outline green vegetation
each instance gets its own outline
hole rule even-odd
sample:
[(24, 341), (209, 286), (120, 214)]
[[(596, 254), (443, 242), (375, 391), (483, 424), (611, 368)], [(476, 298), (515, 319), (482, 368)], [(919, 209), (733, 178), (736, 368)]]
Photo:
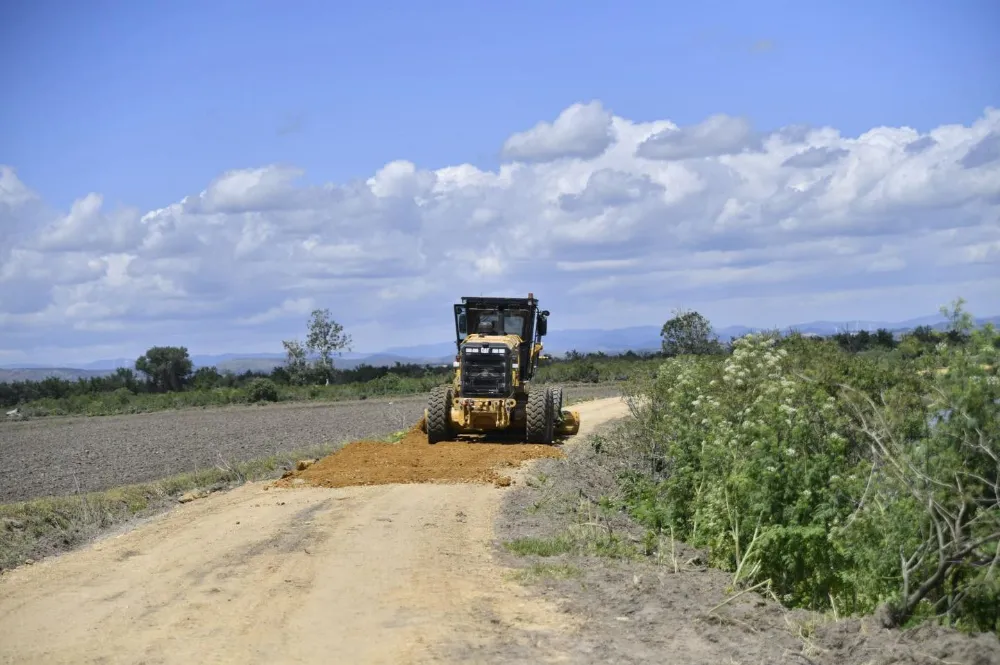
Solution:
[(1000, 380), (997, 375), (1000, 337), (991, 325), (976, 330), (960, 299), (947, 313), (951, 322), (948, 331), (918, 330), (897, 342), (878, 335), (821, 339), (796, 335), (756, 334), (734, 341), (728, 348), (661, 359), (653, 372), (630, 379), (626, 390), (635, 414), (614, 434), (595, 439), (595, 449), (620, 472), (621, 507), (650, 530), (647, 542), (661, 542), (665, 533), (709, 552), (711, 564), (732, 572), (737, 587), (766, 586), (789, 606), (835, 611), (841, 616), (881, 610), (887, 624), (907, 625), (933, 617), (966, 630), (1000, 631)]
[(135, 371), (123, 367), (110, 376), (70, 381), (50, 377), (41, 381), (0, 383), (0, 407), (17, 407), (25, 418), (78, 414), (90, 416), (137, 413), (172, 409), (286, 401), (366, 399), (370, 397), (423, 393), (450, 379), (452, 368), (397, 363), (394, 367), (362, 366), (351, 370), (335, 369), (332, 357), (349, 346), (352, 340), (331, 317), (329, 310), (316, 310), (311, 314), (306, 342), (284, 341), (288, 362), (270, 372), (220, 373), (214, 366), (194, 369), (186, 347), (153, 347), (135, 361)]
[(517, 570), (509, 574), (509, 578), (520, 583), (528, 583), (541, 580), (554, 579), (569, 579), (581, 577), (583, 573), (581, 569), (573, 565), (563, 564), (536, 563), (526, 568)]
[(279, 400), (279, 393), (277, 387), (271, 380), (263, 378), (255, 378), (247, 385), (246, 392), (248, 400), (252, 402), (275, 402)]
[[(219, 385), (211, 387), (190, 386), (181, 391), (160, 393), (118, 388), (108, 391), (91, 391), (90, 386), (94, 379), (76, 382), (48, 379), (41, 382), (22, 382), (0, 385), (0, 402), (9, 409), (16, 405), (25, 417), (68, 415), (94, 416), (139, 413), (172, 409), (249, 404), (262, 401), (335, 401), (395, 395), (421, 394), (449, 379), (448, 374), (417, 365), (402, 365), (390, 368), (360, 368), (356, 370), (340, 370), (337, 384), (299, 386), (282, 384), (275, 378), (249, 372), (241, 375), (219, 375)], [(351, 374), (373, 373), (378, 377), (365, 381), (350, 381)]]
[(544, 557), (555, 556), (569, 552), (573, 549), (572, 541), (564, 537), (546, 539), (534, 538), (522, 538), (511, 541), (504, 544), (505, 548), (512, 553), (524, 556), (540, 556)]
[[(391, 367), (362, 366), (352, 369), (336, 369), (332, 357), (349, 346), (351, 339), (330, 316), (329, 310), (316, 310), (309, 319), (307, 339), (303, 342), (291, 340), (283, 342), (287, 355), (286, 362), (270, 372), (221, 373), (214, 367), (202, 367), (194, 370), (186, 347), (152, 347), (135, 362), (135, 369), (121, 368), (109, 376), (70, 381), (56, 378), (0, 384), (0, 406), (10, 409), (16, 406), (24, 417), (131, 414), (172, 409), (296, 401), (332, 401), (421, 394), (451, 380), (454, 371), (451, 367), (399, 363)], [(620, 356), (571, 354), (567, 358), (544, 361), (537, 376), (542, 383), (594, 383), (625, 380), (655, 366), (649, 363), (651, 357), (630, 353)]]
[(535, 377), (536, 382), (544, 384), (578, 384), (621, 383), (643, 376), (650, 376), (665, 356), (659, 353), (638, 353), (631, 351), (618, 355), (609, 355), (600, 352), (587, 354), (571, 351), (563, 358), (552, 358), (541, 362)]

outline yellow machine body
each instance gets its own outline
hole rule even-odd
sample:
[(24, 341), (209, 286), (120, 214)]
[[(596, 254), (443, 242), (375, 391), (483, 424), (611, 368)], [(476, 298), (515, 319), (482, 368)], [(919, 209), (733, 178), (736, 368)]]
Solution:
[(557, 436), (577, 433), (580, 425), (579, 413), (563, 409), (562, 388), (533, 384), (532, 380), (542, 357), (541, 337), (546, 333), (548, 312), (539, 310), (533, 294), (527, 298), (463, 298), (461, 303), (455, 306), (457, 355), (454, 363), (455, 373), (449, 385), (440, 386), (432, 391), (425, 413), (425, 428), (430, 442), (434, 443), (465, 434), (508, 434), (519, 440), (551, 444)]

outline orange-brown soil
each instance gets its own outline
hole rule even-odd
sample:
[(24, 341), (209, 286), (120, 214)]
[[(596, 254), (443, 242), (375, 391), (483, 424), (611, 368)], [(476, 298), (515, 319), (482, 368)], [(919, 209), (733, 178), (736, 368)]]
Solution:
[(490, 483), (500, 486), (510, 485), (510, 478), (502, 473), (503, 468), (515, 468), (525, 461), (547, 457), (562, 457), (562, 451), (556, 446), (516, 443), (487, 443), (476, 440), (444, 442), (429, 445), (418, 423), (397, 443), (370, 441), (354, 442), (302, 470), (289, 473), (274, 484), (283, 487), (302, 485), (337, 487), (406, 483), (463, 482)]

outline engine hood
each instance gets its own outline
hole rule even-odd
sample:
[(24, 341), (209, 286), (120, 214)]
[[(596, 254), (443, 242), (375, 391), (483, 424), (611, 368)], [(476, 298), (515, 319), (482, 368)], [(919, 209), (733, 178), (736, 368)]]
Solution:
[(520, 347), (521, 341), (520, 337), (516, 335), (489, 335), (471, 334), (461, 343), (463, 348), (470, 346), (506, 347), (509, 351), (514, 352)]

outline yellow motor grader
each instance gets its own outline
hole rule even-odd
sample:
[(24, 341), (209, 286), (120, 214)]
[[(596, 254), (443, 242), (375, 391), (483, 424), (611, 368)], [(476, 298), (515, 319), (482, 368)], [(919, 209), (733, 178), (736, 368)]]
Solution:
[(454, 307), (457, 353), (454, 363), (455, 374), (451, 384), (432, 389), (425, 412), (424, 425), (429, 443), (433, 444), (465, 434), (506, 433), (524, 442), (551, 444), (557, 436), (578, 433), (580, 425), (580, 413), (563, 408), (562, 388), (531, 384), (543, 352), (541, 338), (546, 334), (548, 311), (539, 310), (537, 299), (530, 292), (527, 298), (464, 297)]

